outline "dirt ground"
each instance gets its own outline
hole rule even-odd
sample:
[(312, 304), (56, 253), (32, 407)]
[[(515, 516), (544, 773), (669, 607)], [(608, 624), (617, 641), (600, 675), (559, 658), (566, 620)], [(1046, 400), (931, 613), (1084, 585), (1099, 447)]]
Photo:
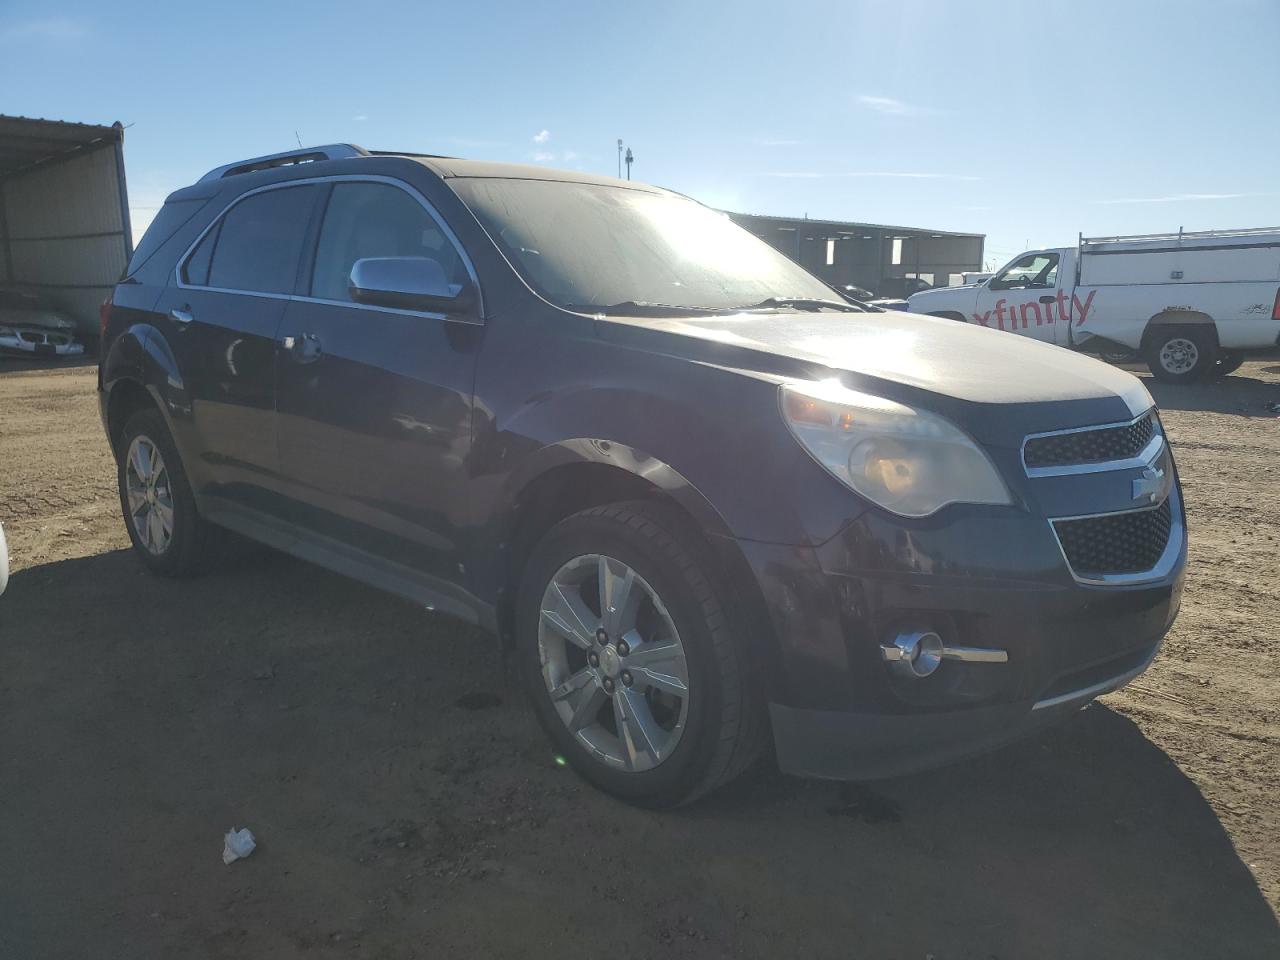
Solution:
[[(0, 510), (16, 571), (0, 606), (0, 958), (579, 957), (1165, 958), (1280, 957), (1280, 417), (1280, 360), (1250, 362), (1224, 382), (1189, 388), (1152, 387), (1176, 447), (1188, 503), (1192, 559), (1181, 617), (1149, 673), (1044, 736), (947, 769), (859, 788), (804, 782), (764, 770), (694, 808), (664, 815), (630, 809), (589, 789), (555, 763), (528, 710), (504, 681), (493, 642), (470, 629), (289, 558), (254, 551), (200, 581), (170, 582), (147, 575), (127, 550), (109, 455), (96, 412), (92, 366), (41, 370), (0, 362)], [(260, 846), (248, 860), (222, 865), (222, 834), (233, 825), (253, 828)]]

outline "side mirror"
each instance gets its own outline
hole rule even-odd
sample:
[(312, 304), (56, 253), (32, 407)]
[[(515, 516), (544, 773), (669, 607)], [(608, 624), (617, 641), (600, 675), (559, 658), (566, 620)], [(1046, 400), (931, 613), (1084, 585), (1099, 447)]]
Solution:
[(450, 284), (439, 261), (425, 257), (380, 257), (358, 259), (350, 270), (349, 289), (352, 300), (357, 303), (431, 312), (458, 313), (469, 310), (475, 305), (475, 291), (469, 282)]

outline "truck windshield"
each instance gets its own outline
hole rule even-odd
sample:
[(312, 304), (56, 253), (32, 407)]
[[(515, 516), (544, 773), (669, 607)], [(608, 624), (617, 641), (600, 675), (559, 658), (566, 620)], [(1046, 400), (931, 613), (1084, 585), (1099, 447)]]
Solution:
[[(571, 310), (647, 315), (667, 309), (700, 312), (752, 307), (769, 309), (768, 301), (798, 300), (811, 304), (836, 300), (832, 289), (725, 216), (687, 199), (648, 190), (573, 182), (491, 178), (456, 178), (449, 182), (530, 286), (552, 303)], [(837, 302), (831, 309), (850, 309)]]

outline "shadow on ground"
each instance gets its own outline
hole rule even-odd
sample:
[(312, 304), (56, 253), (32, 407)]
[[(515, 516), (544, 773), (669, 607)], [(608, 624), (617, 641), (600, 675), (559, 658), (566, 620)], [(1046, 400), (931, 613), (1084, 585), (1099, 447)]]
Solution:
[[(20, 570), (0, 606), (0, 767), (5, 825), (0, 838), (0, 955), (27, 958), (72, 956), (675, 957), (1276, 957), (1280, 952), (1277, 921), (1199, 790), (1129, 720), (1100, 705), (1038, 739), (945, 770), (857, 787), (796, 781), (765, 771), (688, 810), (664, 814), (634, 810), (599, 795), (554, 763), (530, 713), (508, 687), (494, 645), (476, 632), (287, 558), (253, 554), (200, 581), (164, 581), (145, 574), (127, 552)], [(260, 849), (244, 862), (221, 864), (222, 833), (246, 824), (258, 834)]]
[(1270, 410), (1271, 404), (1280, 403), (1280, 386), (1248, 375), (1236, 374), (1203, 382), (1184, 385), (1162, 383), (1147, 373), (1143, 367), (1125, 366), (1126, 370), (1140, 377), (1161, 409), (1221, 413), (1253, 417), (1274, 417), (1275, 413)]

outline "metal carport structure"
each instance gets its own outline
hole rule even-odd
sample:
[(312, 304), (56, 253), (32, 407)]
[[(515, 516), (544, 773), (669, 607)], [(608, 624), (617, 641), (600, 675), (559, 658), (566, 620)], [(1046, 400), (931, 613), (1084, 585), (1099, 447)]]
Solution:
[(117, 122), (109, 126), (0, 115), (0, 285), (39, 294), (75, 318), (82, 336), (92, 338), (97, 332), (97, 309), (121, 275), (133, 251), (123, 156), (123, 125)]

